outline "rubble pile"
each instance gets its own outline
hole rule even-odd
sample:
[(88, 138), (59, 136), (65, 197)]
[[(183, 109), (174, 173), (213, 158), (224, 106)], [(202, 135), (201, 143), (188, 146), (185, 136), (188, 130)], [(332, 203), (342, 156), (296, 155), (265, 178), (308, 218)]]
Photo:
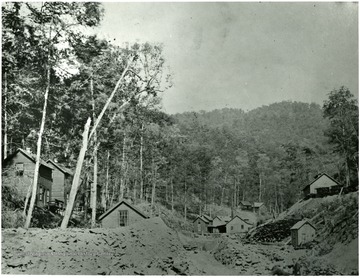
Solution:
[(272, 222), (268, 223), (257, 228), (251, 233), (247, 235), (247, 239), (260, 242), (279, 242), (289, 237), (291, 234), (290, 228), (300, 220), (298, 219), (294, 219), (290, 218), (292, 219), (285, 219)]
[(188, 268), (184, 249), (175, 232), (167, 227), (160, 218), (153, 218), (128, 227), (110, 230), (102, 229), (69, 229), (65, 230), (55, 229), (50, 230), (32, 229), (28, 230), (22, 229), (3, 229), (2, 234), (2, 273), (7, 274), (57, 274), (68, 275), (72, 274), (93, 275), (134, 275), (147, 274), (168, 275), (185, 274)]
[(214, 257), (223, 264), (236, 270), (241, 275), (271, 275), (271, 270), (275, 265), (286, 271), (292, 273), (293, 265), (293, 259), (297, 259), (305, 254), (306, 250), (295, 250), (290, 246), (269, 245), (253, 244), (245, 244), (241, 241), (230, 238), (227, 238), (220, 242), (218, 248), (214, 253)]

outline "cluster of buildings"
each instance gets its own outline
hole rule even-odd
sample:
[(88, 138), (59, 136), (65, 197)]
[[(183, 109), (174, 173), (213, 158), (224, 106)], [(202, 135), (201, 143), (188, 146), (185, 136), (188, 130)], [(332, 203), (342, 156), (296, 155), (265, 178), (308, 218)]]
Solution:
[(237, 215), (232, 218), (228, 217), (217, 216), (213, 219), (206, 215), (200, 215), (193, 221), (194, 229), (194, 233), (200, 234), (211, 233), (246, 233), (253, 226), (248, 219), (244, 219)]
[[(73, 176), (73, 172), (69, 169), (61, 165), (54, 160), (45, 161), (40, 159), (39, 175), (37, 193), (35, 205), (39, 207), (45, 207), (54, 209), (61, 213), (66, 206), (71, 188)], [(2, 184), (10, 186), (15, 186), (20, 196), (25, 198), (32, 186), (35, 166), (36, 161), (36, 157), (29, 149), (25, 150), (19, 148), (13, 153), (6, 157), (2, 163)], [(86, 196), (82, 196), (76, 205), (79, 207), (83, 207)]]

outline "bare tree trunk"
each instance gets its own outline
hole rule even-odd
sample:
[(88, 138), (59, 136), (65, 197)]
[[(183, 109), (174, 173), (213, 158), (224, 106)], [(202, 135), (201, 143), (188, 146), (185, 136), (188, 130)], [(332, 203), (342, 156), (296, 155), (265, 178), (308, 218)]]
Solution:
[[(91, 189), (90, 199), (92, 216), (91, 219), (91, 226), (93, 229), (96, 225), (97, 194), (97, 176), (98, 172), (97, 157), (98, 146), (97, 141), (97, 133), (95, 129), (94, 134), (94, 143), (93, 164), (94, 162), (93, 169), (93, 181)], [(92, 98), (93, 122), (94, 121), (95, 123), (95, 102), (93, 86), (93, 79), (91, 76), (90, 81), (90, 90)]]
[(61, 225), (61, 229), (66, 229), (71, 216), (75, 200), (79, 185), (82, 166), (87, 148), (88, 142), (88, 136), (91, 120), (89, 117), (86, 124), (84, 128), (82, 146), (79, 155), (77, 163), (73, 180), (69, 198)]
[(143, 134), (144, 126), (142, 123), (141, 129), (140, 146), (140, 198), (142, 201), (143, 197), (143, 189), (144, 191), (143, 184)]
[(24, 216), (26, 216), (26, 211), (28, 204), (31, 194), (32, 185), (30, 184), (28, 188), (27, 194), (25, 200), (24, 208), (23, 213)]
[(126, 134), (124, 130), (123, 146), (122, 151), (122, 157), (121, 170), (120, 187), (120, 192), (119, 201), (123, 199), (124, 195), (124, 186), (125, 172), (125, 168), (126, 150)]
[(103, 193), (102, 204), (102, 206), (106, 212), (106, 210), (109, 197), (108, 191), (109, 181), (109, 165), (110, 153), (108, 149), (107, 154), (106, 172), (106, 176), (105, 189), (102, 193)]
[(7, 125), (7, 104), (8, 95), (7, 94), (7, 74), (5, 71), (4, 76), (4, 102), (3, 106), (4, 112), (4, 129), (3, 131), (4, 135), (4, 139), (3, 143), (4, 145), (3, 160), (7, 157), (8, 151), (8, 146)]
[[(47, 69), (47, 83), (44, 96), (44, 104), (42, 113), (42, 117), (41, 124), (38, 136), (37, 147), (36, 164), (35, 162), (34, 176), (33, 183), (31, 200), (24, 227), (27, 229), (30, 227), (31, 220), (34, 207), (36, 199), (38, 183), (39, 172), (41, 151), (42, 137), (44, 130), (46, 118), (46, 114), (47, 104), (50, 87), (50, 66), (48, 63)], [(50, 60), (48, 56), (48, 62)]]
[(152, 158), (152, 187), (151, 204), (152, 211), (153, 211), (155, 200), (156, 181), (156, 176), (157, 172), (156, 170), (156, 166), (154, 162), (154, 158)]
[(186, 191), (187, 193), (186, 185), (186, 181), (184, 181), (184, 217), (186, 222), (187, 220), (187, 204), (186, 199), (187, 201)]
[[(91, 207), (92, 215), (91, 222), (91, 226), (93, 229), (96, 225), (96, 219), (97, 199), (97, 181), (98, 167), (97, 158), (98, 144), (95, 145), (94, 154), (94, 158), (93, 178), (93, 182), (91, 188)], [(94, 135), (94, 140), (96, 140), (96, 135)]]
[(173, 213), (174, 211), (174, 191), (173, 184), (173, 180), (171, 177), (171, 209)]
[(262, 185), (261, 172), (259, 175), (259, 196), (258, 199), (260, 203), (261, 201), (261, 199), (262, 195), (261, 197), (262, 191)]

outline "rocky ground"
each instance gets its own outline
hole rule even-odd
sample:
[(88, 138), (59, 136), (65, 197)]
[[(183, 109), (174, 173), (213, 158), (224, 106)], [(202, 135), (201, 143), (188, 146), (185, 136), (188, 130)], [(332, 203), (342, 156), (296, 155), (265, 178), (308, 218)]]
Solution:
[(112, 229), (69, 229), (65, 230), (55, 229), (2, 229), (2, 274), (11, 274), (108, 275), (264, 275), (292, 274), (296, 263), (301, 267), (301, 275), (349, 275), (358, 273), (358, 244), (357, 239), (337, 244), (328, 252), (321, 254), (321, 250), (309, 249), (294, 250), (293, 246), (282, 243), (266, 243), (252, 242), (234, 235), (222, 235), (218, 237), (191, 237), (169, 228), (158, 216), (124, 228)]

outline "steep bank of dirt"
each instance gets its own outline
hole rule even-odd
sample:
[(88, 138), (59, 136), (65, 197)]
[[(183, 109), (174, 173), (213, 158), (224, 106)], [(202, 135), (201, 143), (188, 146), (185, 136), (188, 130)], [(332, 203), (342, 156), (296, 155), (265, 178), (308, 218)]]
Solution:
[(186, 250), (183, 243), (176, 232), (166, 226), (162, 220), (156, 217), (125, 228), (113, 229), (69, 229), (65, 230), (55, 229), (50, 230), (32, 229), (27, 230), (21, 229), (2, 229), (2, 274), (54, 274), (69, 275), (73, 274), (90, 275), (132, 275), (136, 274), (157, 275), (175, 275), (179, 274), (198, 275), (219, 275), (223, 273), (236, 275), (234, 271), (228, 269), (220, 263), (211, 258), (210, 254), (202, 250)]

